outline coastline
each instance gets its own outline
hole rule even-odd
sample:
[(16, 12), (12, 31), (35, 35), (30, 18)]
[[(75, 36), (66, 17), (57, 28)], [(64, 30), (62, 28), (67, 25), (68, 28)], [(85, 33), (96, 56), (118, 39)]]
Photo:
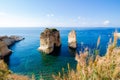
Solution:
[(6, 56), (11, 54), (12, 52), (13, 51), (8, 48), (13, 45), (17, 42), (18, 42), (24, 39), (23, 37), (19, 36), (11, 35), (13, 36), (0, 36), (0, 57), (3, 58)]

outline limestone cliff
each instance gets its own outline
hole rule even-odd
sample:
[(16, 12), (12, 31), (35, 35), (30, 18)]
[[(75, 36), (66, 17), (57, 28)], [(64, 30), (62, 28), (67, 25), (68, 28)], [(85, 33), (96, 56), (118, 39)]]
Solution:
[(76, 35), (76, 34), (75, 30), (72, 30), (68, 35), (68, 45), (70, 48), (74, 48), (74, 50), (77, 46)]
[(9, 48), (8, 50), (8, 46), (9, 46), (13, 44), (18, 41), (25, 39), (19, 36), (9, 36), (11, 37), (5, 36), (0, 36), (0, 57), (3, 57), (11, 53), (12, 52)]
[(12, 50), (8, 49), (8, 47), (4, 41), (0, 41), (0, 55), (1, 57), (6, 55), (10, 53), (12, 52), (10, 51)]
[(7, 45), (8, 46), (12, 45), (13, 44), (18, 41), (20, 41), (24, 39), (23, 37), (19, 36), (12, 35), (12, 36), (7, 37), (9, 36), (0, 36), (0, 40), (4, 41)]
[(61, 44), (59, 31), (56, 29), (50, 29), (46, 28), (44, 32), (41, 33), (40, 38), (40, 47), (37, 49), (47, 54), (51, 53), (52, 52), (53, 52), (55, 47), (60, 47)]

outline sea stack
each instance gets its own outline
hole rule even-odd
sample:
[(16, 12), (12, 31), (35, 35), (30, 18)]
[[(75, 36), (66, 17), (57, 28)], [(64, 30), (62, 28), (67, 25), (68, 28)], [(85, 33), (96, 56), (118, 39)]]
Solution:
[(37, 49), (40, 50), (42, 52), (47, 53), (45, 54), (49, 54), (53, 52), (56, 47), (59, 48), (61, 46), (60, 35), (59, 31), (56, 29), (51, 29), (47, 28), (44, 30), (45, 31), (41, 33), (40, 38), (40, 47)]
[(69, 48), (76, 49), (77, 47), (76, 34), (75, 30), (72, 30), (68, 35), (68, 44)]

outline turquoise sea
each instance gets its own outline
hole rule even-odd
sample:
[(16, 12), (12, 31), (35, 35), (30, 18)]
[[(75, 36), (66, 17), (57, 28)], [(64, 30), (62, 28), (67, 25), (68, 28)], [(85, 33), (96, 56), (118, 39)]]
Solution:
[[(39, 76), (44, 76), (42, 77), (46, 79), (44, 80), (49, 80), (52, 74), (56, 74), (61, 71), (62, 67), (64, 67), (66, 72), (67, 68), (67, 63), (69, 63), (71, 67), (71, 68), (75, 69), (76, 65), (76, 62), (73, 55), (75, 55), (69, 50), (67, 41), (68, 39), (68, 34), (72, 29), (76, 30), (77, 35), (77, 39), (78, 47), (76, 51), (78, 52), (84, 48), (87, 47), (92, 50), (93, 49), (96, 47), (96, 43), (99, 35), (101, 36), (100, 49), (100, 55), (102, 56), (105, 54), (106, 50), (109, 40), (112, 36), (114, 31), (115, 31), (115, 28), (68, 28), (70, 27), (62, 28), (57, 28), (60, 32), (61, 39), (62, 45), (60, 51), (55, 54), (57, 55), (46, 55), (41, 53), (36, 49), (39, 47), (40, 41), (40, 33), (46, 28), (38, 28), (35, 27), (31, 28), (0, 28), (0, 36), (5, 35), (16, 35), (25, 37), (26, 38), (22, 41), (18, 42), (12, 46), (10, 47), (13, 51), (13, 53), (9, 56), (8, 61), (8, 63), (9, 69), (15, 73), (25, 75), (31, 76), (33, 74), (35, 75), (36, 79), (39, 79)], [(119, 28), (118, 31), (120, 30)], [(118, 43), (120, 43), (119, 41)]]

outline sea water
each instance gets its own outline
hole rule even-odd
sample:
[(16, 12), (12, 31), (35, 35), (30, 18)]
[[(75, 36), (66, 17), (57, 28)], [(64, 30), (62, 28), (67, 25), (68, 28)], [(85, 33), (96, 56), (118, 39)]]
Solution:
[[(71, 68), (75, 70), (76, 66), (76, 62), (75, 60), (74, 53), (70, 51), (70, 50), (68, 47), (68, 36), (69, 32), (73, 29), (76, 30), (77, 38), (77, 46), (76, 52), (78, 52), (78, 54), (83, 48), (87, 47), (92, 50), (93, 49), (95, 49), (98, 37), (100, 36), (101, 37), (100, 44), (100, 54), (98, 55), (104, 56), (107, 48), (108, 44), (110, 38), (113, 37), (113, 32), (116, 30), (113, 28), (75, 28), (70, 27), (62, 28), (57, 28), (60, 32), (61, 41), (62, 45), (60, 50), (57, 54), (56, 52), (57, 55), (46, 55), (42, 53), (37, 50), (40, 45), (40, 33), (44, 31), (45, 28), (38, 28), (35, 27), (31, 28), (0, 28), (0, 34), (1, 36), (6, 35), (11, 36), (9, 35), (14, 35), (23, 36), (25, 39), (17, 43), (10, 47), (12, 49), (13, 53), (9, 56), (8, 61), (8, 65), (10, 70), (15, 73), (30, 76), (35, 75), (36, 79), (39, 79), (40, 76), (47, 80), (47, 79), (51, 79), (52, 75), (52, 74), (56, 74), (61, 71), (63, 67), (67, 72), (67, 63), (69, 63)], [(120, 30), (119, 28), (118, 31)]]

